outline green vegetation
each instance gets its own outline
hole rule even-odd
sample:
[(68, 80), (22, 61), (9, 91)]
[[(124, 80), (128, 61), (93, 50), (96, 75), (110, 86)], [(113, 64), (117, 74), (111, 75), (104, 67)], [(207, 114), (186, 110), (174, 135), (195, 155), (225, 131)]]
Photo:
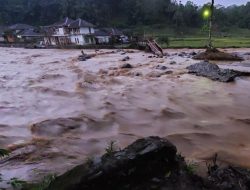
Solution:
[(110, 143), (108, 144), (106, 149), (105, 150), (107, 154), (111, 155), (112, 154), (116, 151), (117, 151), (118, 147), (117, 149), (116, 142), (114, 141), (110, 141)]
[[(186, 48), (184, 47), (191, 48), (203, 48), (206, 46), (207, 42), (207, 38), (203, 37), (203, 38), (196, 37), (198, 38), (192, 37), (188, 37), (184, 38), (170, 38), (170, 43), (169, 47), (168, 45), (163, 43), (162, 46), (164, 48)], [(237, 47), (241, 48), (246, 47), (250, 47), (250, 38), (238, 37), (230, 37), (222, 38), (214, 37), (213, 40), (213, 45), (218, 48)]]
[[(125, 34), (136, 36), (150, 36), (155, 37), (164, 48), (168, 47), (173, 48), (184, 47), (201, 48), (208, 44), (209, 19), (204, 19), (204, 13), (207, 18), (209, 4), (199, 7), (190, 1), (185, 4), (179, 3), (179, 1), (163, 0), (72, 0), (5, 0), (0, 0), (0, 25), (8, 25), (18, 23), (24, 23), (38, 26), (41, 25), (48, 25), (58, 21), (67, 16), (75, 19), (79, 17), (84, 19), (92, 23), (97, 27), (116, 27), (124, 30)], [(213, 42), (215, 47), (250, 47), (249, 43), (250, 33), (250, 1), (246, 5), (226, 7), (219, 6), (215, 6), (214, 10), (213, 29)]]
[[(177, 35), (172, 28), (167, 27), (167, 28), (161, 25), (157, 27), (153, 25), (150, 29), (148, 26), (144, 26), (145, 31), (144, 36), (148, 37), (152, 37), (156, 38), (160, 45), (164, 48), (204, 48), (208, 43), (208, 39), (207, 32), (200, 29), (188, 28), (185, 29), (186, 32), (181, 35)], [(222, 32), (218, 31), (218, 30), (214, 32), (213, 39), (213, 45), (219, 48), (240, 47), (238, 48), (250, 47), (250, 29), (242, 29), (233, 27), (235, 28), (227, 29)], [(140, 28), (135, 28), (136, 34), (142, 34), (143, 28), (139, 29)], [(168, 43), (165, 43), (163, 39), (168, 39)]]
[(49, 187), (50, 184), (55, 180), (56, 176), (57, 175), (52, 174), (50, 175), (49, 175), (45, 177), (44, 178), (42, 182), (36, 185), (32, 185), (32, 187), (25, 187), (24, 190), (44, 190)]
[(186, 170), (189, 174), (193, 174), (197, 171), (198, 165), (196, 163), (192, 162), (187, 162)]
[(28, 182), (21, 180), (17, 178), (13, 178), (8, 182), (7, 183), (11, 185), (11, 186), (14, 190), (18, 189), (17, 190), (21, 189), (24, 190), (44, 190), (49, 187), (49, 186), (52, 182), (53, 181), (55, 180), (56, 176), (57, 175), (53, 175), (51, 174), (49, 175), (44, 177), (44, 178), (41, 183), (35, 184), (29, 184)]
[(165, 36), (160, 36), (157, 38), (157, 42), (164, 45), (164, 46), (168, 47), (170, 44), (169, 37)]
[(0, 149), (0, 158), (4, 157), (9, 155), (9, 151), (5, 149)]
[(11, 180), (7, 183), (10, 184), (13, 188), (14, 189), (20, 189), (24, 187), (27, 183), (26, 181), (21, 180), (17, 178), (11, 178)]
[[(74, 19), (80, 17), (89, 21), (98, 26), (112, 26), (129, 29), (132, 27), (137, 26), (153, 25), (156, 23), (171, 27), (178, 33), (186, 27), (197, 28), (201, 28), (205, 24), (202, 17), (203, 11), (207, 6), (199, 7), (191, 1), (188, 1), (185, 5), (178, 2), (180, 1), (162, 0), (80, 0), (0, 0), (0, 25), (7, 25), (17, 23), (23, 23), (35, 25), (47, 25), (55, 22), (62, 18), (67, 16)], [(227, 7), (216, 6), (214, 13), (215, 20), (213, 22), (214, 27), (221, 26), (220, 30), (234, 26), (238, 28), (246, 28), (250, 29), (250, 1), (247, 5)]]
[[(1, 182), (5, 182), (10, 185), (13, 189), (34, 190), (43, 190), (47, 188), (54, 179), (55, 179), (56, 175), (52, 174), (44, 177), (44, 178), (41, 183), (37, 184), (29, 184), (25, 181), (17, 178), (12, 178), (8, 181), (7, 181), (2, 178), (2, 174), (0, 172), (0, 185), (1, 183)], [(2, 158), (9, 155), (9, 151), (4, 149), (0, 149), (0, 158)]]

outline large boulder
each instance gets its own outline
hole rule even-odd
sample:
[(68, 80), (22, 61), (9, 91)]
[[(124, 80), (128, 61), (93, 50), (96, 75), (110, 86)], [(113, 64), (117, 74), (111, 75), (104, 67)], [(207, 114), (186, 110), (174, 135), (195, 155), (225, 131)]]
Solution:
[(204, 178), (198, 176), (193, 173), (194, 168), (191, 164), (187, 165), (183, 157), (176, 154), (177, 151), (175, 146), (168, 141), (157, 137), (149, 137), (138, 140), (131, 145), (124, 149), (119, 151), (111, 151), (113, 147), (109, 147), (106, 154), (101, 157), (89, 160), (84, 164), (78, 166), (63, 175), (56, 178), (45, 190), (202, 190), (246, 190), (250, 189), (250, 173), (248, 170), (234, 167), (219, 168), (216, 162), (217, 156), (212, 165), (208, 164), (208, 177)]
[(139, 140), (138, 140), (126, 148), (120, 151), (107, 153), (100, 158), (93, 159), (86, 164), (80, 165), (56, 179), (47, 190), (53, 190), (57, 189), (64, 190), (94, 190), (108, 189), (113, 190), (132, 189), (140, 184), (146, 184), (147, 181), (158, 176), (165, 176), (169, 172), (178, 169), (178, 162), (176, 158), (176, 147), (168, 141), (157, 137), (151, 137)]
[(216, 80), (222, 82), (230, 82), (234, 81), (235, 78), (241, 76), (250, 76), (250, 73), (237, 71), (229, 69), (220, 69), (218, 65), (214, 64), (205, 61), (203, 62), (197, 63), (193, 65), (187, 67), (189, 73), (197, 75), (197, 76), (201, 76), (206, 77), (212, 80)]

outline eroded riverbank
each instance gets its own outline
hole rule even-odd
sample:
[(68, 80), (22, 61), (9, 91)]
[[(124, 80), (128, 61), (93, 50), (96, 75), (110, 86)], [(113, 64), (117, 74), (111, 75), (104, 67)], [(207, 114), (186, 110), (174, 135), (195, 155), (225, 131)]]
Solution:
[[(108, 142), (115, 140), (120, 147), (124, 147), (140, 137), (157, 136), (165, 137), (175, 144), (180, 152), (189, 159), (202, 163), (211, 158), (217, 152), (221, 161), (246, 167), (250, 167), (249, 161), (250, 155), (250, 141), (248, 136), (250, 123), (250, 77), (238, 77), (235, 82), (229, 84), (212, 81), (208, 79), (187, 74), (186, 67), (199, 61), (192, 60), (189, 54), (201, 50), (165, 50), (169, 55), (163, 58), (148, 57), (152, 54), (136, 51), (127, 53), (117, 52), (95, 57), (84, 62), (77, 61), (80, 50), (36, 50), (1, 48), (0, 53), (1, 58), (0, 65), (0, 147), (7, 147), (13, 150), (12, 154), (0, 163), (0, 170), (6, 180), (16, 177), (26, 180), (39, 178), (44, 175), (57, 172), (61, 173), (91, 156), (103, 153)], [(226, 63), (219, 62), (220, 68), (231, 68), (243, 71), (250, 71), (250, 49), (229, 49), (225, 51), (238, 53), (246, 59), (242, 62)], [(120, 68), (125, 62), (133, 65), (132, 69)], [(126, 62), (120, 61), (127, 56), (131, 57)], [(84, 50), (88, 53), (93, 53), (93, 50)]]

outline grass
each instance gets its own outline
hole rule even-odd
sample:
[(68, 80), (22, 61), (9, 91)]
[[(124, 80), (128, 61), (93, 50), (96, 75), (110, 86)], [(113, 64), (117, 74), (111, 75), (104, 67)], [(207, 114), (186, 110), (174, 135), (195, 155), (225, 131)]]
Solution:
[(115, 151), (117, 151), (116, 141), (110, 141), (108, 145), (107, 143), (107, 146), (105, 150), (108, 155), (112, 155)]
[(44, 190), (48, 188), (51, 183), (55, 180), (56, 176), (55, 174), (51, 174), (49, 175), (44, 177), (43, 181), (39, 184), (36, 185), (31, 188), (28, 189), (30, 190)]
[(5, 149), (0, 149), (0, 158), (4, 157), (9, 155), (9, 151)]
[(22, 186), (24, 186), (28, 183), (25, 181), (21, 180), (17, 178), (13, 178), (7, 183), (11, 185), (13, 189), (20, 189), (24, 187)]
[[(159, 43), (164, 48), (203, 48), (206, 46), (208, 37), (208, 32), (204, 31), (200, 28), (186, 28), (182, 30), (184, 31), (177, 34), (172, 26), (158, 25), (152, 25), (150, 26), (143, 26), (134, 28), (135, 34), (142, 35), (146, 37), (152, 37), (156, 38), (169, 37), (169, 46), (165, 43)], [(213, 36), (214, 46), (220, 48), (228, 48), (232, 47), (243, 48), (250, 48), (250, 29), (243, 29), (234, 27), (230, 27), (232, 28), (221, 29), (221, 31), (214, 31)]]
[(194, 174), (197, 170), (198, 166), (196, 163), (192, 162), (188, 162), (186, 167), (186, 171), (190, 174)]
[(27, 182), (19, 184), (22, 190), (44, 190), (48, 188), (51, 183), (55, 180), (56, 176), (55, 174), (50, 174), (46, 176), (45, 176), (43, 180), (40, 183), (36, 184), (28, 184)]
[[(167, 44), (161, 44), (163, 48), (203, 48), (206, 46), (207, 42), (207, 38), (203, 37), (186, 37), (182, 38), (170, 38), (170, 43), (169, 47)], [(214, 46), (218, 48), (231, 48), (229, 47), (245, 48), (250, 47), (250, 36), (249, 38), (245, 37), (228, 37), (222, 38), (215, 37), (213, 40)]]

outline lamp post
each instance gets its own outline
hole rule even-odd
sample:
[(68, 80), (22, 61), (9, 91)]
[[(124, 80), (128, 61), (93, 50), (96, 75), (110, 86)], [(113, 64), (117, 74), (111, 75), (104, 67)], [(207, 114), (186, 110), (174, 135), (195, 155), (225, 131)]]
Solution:
[(212, 49), (213, 48), (212, 41), (212, 25), (213, 27), (212, 23), (213, 25), (212, 21), (213, 23), (214, 8), (214, 0), (212, 0), (211, 6), (210, 9), (211, 14), (210, 12), (211, 16), (210, 14), (209, 25), (209, 41), (208, 45), (209, 49)]
[(203, 18), (209, 21), (209, 25), (208, 27), (209, 33), (208, 44), (208, 48), (211, 49), (213, 48), (212, 41), (212, 29), (214, 10), (214, 0), (212, 0), (212, 2), (210, 6), (210, 7), (205, 8), (203, 11)]

